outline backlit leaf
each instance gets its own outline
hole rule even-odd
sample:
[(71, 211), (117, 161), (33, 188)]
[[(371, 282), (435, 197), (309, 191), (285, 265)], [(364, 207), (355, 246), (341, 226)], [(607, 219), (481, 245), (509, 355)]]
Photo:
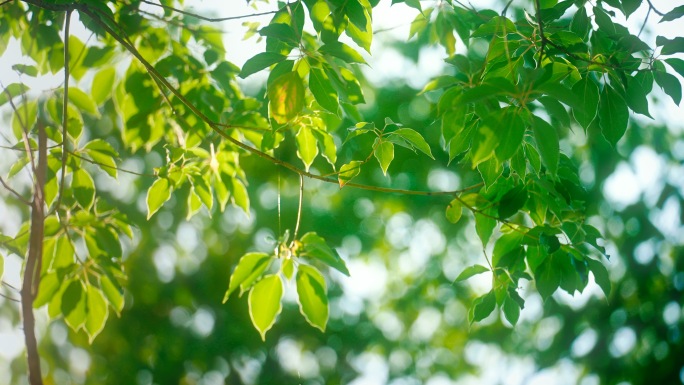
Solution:
[(338, 181), (341, 188), (360, 173), (360, 168), (363, 162), (359, 161), (352, 161), (348, 163), (341, 166), (339, 172), (338, 177)]
[(86, 314), (84, 328), (89, 338), (89, 342), (92, 343), (95, 338), (104, 328), (108, 315), (108, 308), (104, 297), (101, 291), (92, 285), (86, 285)]
[(331, 55), (343, 60), (348, 63), (360, 63), (364, 64), (366, 63), (362, 56), (356, 51), (352, 48), (345, 44), (340, 42), (328, 42), (319, 48), (318, 51), (323, 54)]
[(252, 252), (244, 255), (239, 261), (233, 273), (230, 278), (228, 290), (226, 292), (223, 299), (223, 304), (227, 301), (231, 293), (239, 287), (241, 288), (241, 294), (248, 290), (251, 286), (261, 275), (268, 268), (273, 257), (270, 256), (264, 253), (256, 252)]
[(296, 276), (296, 282), (300, 311), (309, 324), (324, 332), (326, 327), (329, 312), (328, 307), (327, 287), (324, 278), (315, 268), (306, 265), (300, 264)]
[(91, 207), (94, 201), (95, 191), (94, 181), (88, 172), (83, 169), (78, 169), (73, 173), (72, 180), (72, 185), (71, 185), (75, 197), (80, 206), (87, 210)]
[(296, 135), (297, 151), (297, 155), (303, 162), (307, 171), (318, 154), (317, 140), (309, 126), (302, 125)]
[(446, 217), (449, 222), (456, 224), (461, 218), (463, 209), (461, 201), (457, 198), (450, 202), (446, 209)]
[(595, 82), (588, 77), (584, 77), (575, 84), (572, 89), (572, 93), (574, 94), (579, 102), (578, 106), (572, 109), (574, 117), (577, 121), (584, 129), (588, 128), (590, 124), (595, 118), (597, 114), (599, 102), (599, 89)]
[(332, 113), (337, 114), (339, 108), (338, 97), (337, 93), (331, 84), (331, 82), (326, 73), (322, 70), (314, 67), (310, 69), (309, 76), (309, 87), (316, 101), (324, 108)]
[(244, 79), (250, 75), (269, 67), (274, 64), (284, 61), (287, 57), (278, 53), (272, 52), (263, 52), (254, 56), (246, 61), (243, 67), (238, 76)]
[(283, 293), (283, 285), (280, 276), (276, 275), (268, 275), (254, 285), (248, 296), (249, 312), (252, 322), (255, 327), (260, 333), (262, 340), (265, 340), (265, 336), (267, 332), (274, 325), (277, 315), (282, 311), (282, 306), (281, 301)]
[(466, 280), (475, 275), (476, 275), (490, 271), (487, 267), (480, 265), (476, 264), (468, 267), (463, 270), (456, 279), (455, 282), (460, 282)]
[[(378, 161), (380, 165), (384, 175), (387, 175), (387, 170), (389, 166), (394, 158), (394, 145), (390, 142), (386, 141), (382, 141), (375, 147), (374, 156)], [(375, 141), (381, 141), (378, 137)]]
[(309, 232), (302, 236), (300, 240), (303, 246), (303, 251), (301, 254), (302, 257), (309, 257), (313, 260), (319, 260), (322, 262), (348, 276), (350, 275), (348, 270), (344, 261), (335, 250), (329, 247), (323, 238), (318, 235), (314, 232)]
[(271, 116), (278, 124), (285, 124), (297, 115), (302, 109), (304, 105), (304, 85), (300, 77), (297, 72), (289, 72), (275, 79), (272, 83), (268, 85), (269, 111)]
[(148, 212), (147, 217), (148, 219), (161, 208), (161, 207), (170, 197), (173, 189), (168, 178), (163, 178), (163, 177), (156, 180), (148, 190), (146, 199)]

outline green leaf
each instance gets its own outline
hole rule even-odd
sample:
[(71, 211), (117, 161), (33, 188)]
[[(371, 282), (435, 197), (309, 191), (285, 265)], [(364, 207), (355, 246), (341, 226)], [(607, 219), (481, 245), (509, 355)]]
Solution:
[(449, 204), (446, 209), (446, 217), (448, 221), (455, 224), (459, 221), (462, 215), (463, 206), (459, 198), (454, 198)]
[(287, 57), (287, 56), (278, 53), (272, 52), (263, 52), (254, 56), (246, 61), (243, 67), (238, 76), (244, 79), (250, 75), (260, 71), (274, 64), (284, 61)]
[(535, 139), (539, 153), (544, 164), (551, 175), (556, 175), (558, 169), (558, 165), (560, 154), (558, 134), (557, 134), (556, 129), (544, 120), (535, 115), (533, 118), (533, 122), (532, 126)]
[(119, 317), (124, 306), (124, 294), (122, 289), (116, 282), (114, 278), (110, 278), (106, 275), (102, 275), (100, 278), (100, 287), (105, 297)]
[(595, 260), (591, 258), (586, 258), (587, 265), (593, 274), (596, 282), (601, 288), (606, 296), (609, 297), (611, 292), (611, 284), (608, 272), (604, 264), (599, 261)]
[(675, 8), (663, 15), (659, 23), (671, 21), (681, 18), (684, 14), (684, 5), (682, 5)]
[(352, 161), (348, 163), (341, 166), (339, 172), (338, 177), (338, 181), (341, 188), (360, 173), (360, 167), (365, 162), (357, 161)]
[(496, 127), (498, 124), (494, 125), (495, 122), (491, 119), (486, 119), (485, 121), (481, 122), (475, 131), (472, 142), (471, 157), (472, 167), (475, 168), (481, 163), (491, 158), (494, 153), (495, 148), (499, 145), (499, 137), (496, 133)]
[(611, 145), (615, 146), (619, 140), (625, 133), (629, 119), (629, 113), (627, 105), (623, 98), (609, 85), (605, 85), (601, 96), (599, 108), (599, 123), (603, 135)]
[(259, 35), (266, 37), (274, 38), (281, 41), (288, 43), (295, 46), (299, 44), (299, 39), (290, 25), (283, 23), (272, 23), (264, 27), (259, 30)]
[(476, 227), (476, 231), (483, 245), (487, 244), (492, 234), (495, 227), (496, 227), (497, 221), (489, 216), (482, 214), (476, 214), (475, 217)]
[(247, 189), (243, 182), (237, 178), (231, 178), (231, 190), (233, 202), (244, 211), (247, 216), (251, 215), (250, 214), (250, 201)]
[(676, 37), (672, 40), (661, 37), (663, 36), (658, 36), (657, 45), (662, 47), (661, 51), (661, 55), (671, 55), (684, 52), (684, 37)]
[(599, 102), (599, 89), (595, 82), (588, 77), (584, 77), (575, 84), (572, 89), (572, 93), (576, 96), (579, 105), (572, 109), (574, 117), (581, 126), (586, 130), (595, 118), (597, 114)]
[(517, 213), (521, 209), (522, 209), (526, 202), (528, 197), (528, 192), (524, 185), (518, 185), (510, 190), (504, 194), (499, 202), (498, 213), (500, 218), (505, 219)]
[(116, 70), (112, 67), (108, 67), (101, 70), (94, 76), (91, 89), (91, 94), (92, 98), (97, 105), (102, 105), (105, 101), (111, 97), (116, 75)]
[(671, 97), (675, 104), (679, 105), (681, 101), (682, 97), (682, 87), (679, 79), (673, 75), (663, 71), (657, 71), (653, 73), (656, 82), (665, 92), (665, 93)]
[(316, 260), (320, 260), (322, 262), (348, 276), (350, 275), (348, 270), (344, 261), (335, 250), (329, 247), (323, 238), (319, 236), (314, 232), (308, 232), (299, 240), (302, 242), (303, 248), (302, 257), (309, 257)]
[(327, 110), (335, 114), (338, 114), (339, 104), (338, 95), (332, 85), (330, 80), (325, 71), (314, 67), (311, 67), (309, 74), (309, 87), (313, 96), (320, 105)]
[(233, 291), (240, 287), (240, 295), (241, 295), (250, 288), (255, 281), (261, 276), (268, 267), (273, 259), (273, 257), (264, 253), (256, 252), (252, 252), (244, 255), (239, 261), (233, 273), (230, 278), (228, 290), (226, 292), (223, 299), (223, 303), (226, 302)]
[(413, 129), (409, 128), (402, 127), (390, 133), (390, 136), (397, 136), (405, 140), (412, 146), (427, 155), (432, 159), (434, 159), (429, 144), (425, 140), (422, 135)]
[(362, 56), (356, 51), (352, 48), (343, 43), (339, 42), (328, 42), (322, 46), (317, 50), (324, 55), (330, 55), (339, 58), (348, 63), (359, 63), (366, 64), (366, 63)]
[(0, 92), (0, 106), (6, 103), (12, 98), (12, 99), (22, 94), (26, 93), (30, 88), (22, 83), (12, 83), (7, 86), (2, 90)]
[(508, 294), (505, 299), (503, 305), (503, 311), (506, 318), (511, 324), (515, 326), (519, 320), (520, 312), (520, 307), (516, 301), (511, 298), (510, 294)]
[(589, 31), (591, 28), (591, 24), (587, 14), (586, 8), (581, 5), (573, 17), (573, 18), (570, 24), (570, 30), (579, 36), (586, 41)]
[(66, 323), (72, 330), (77, 331), (83, 326), (86, 318), (86, 298), (83, 286), (80, 280), (72, 280), (63, 293), (62, 296), (60, 309), (65, 318)]
[(42, 276), (40, 282), (38, 294), (35, 299), (32, 306), (36, 309), (41, 307), (44, 305), (49, 303), (57, 293), (62, 283), (62, 281), (56, 272), (51, 272), (47, 274)]
[(283, 285), (280, 276), (275, 275), (269, 275), (257, 282), (250, 292), (248, 297), (249, 313), (253, 324), (260, 334), (263, 341), (267, 332), (272, 327), (275, 322), (277, 315), (281, 312), (282, 308), (281, 300), (283, 293)]
[(482, 320), (491, 314), (494, 310), (496, 306), (496, 296), (494, 290), (492, 290), (484, 295), (476, 299), (473, 303), (473, 313), (472, 318), (470, 321), (471, 323), (478, 322)]
[(269, 113), (278, 124), (286, 124), (300, 112), (304, 106), (304, 85), (298, 73), (293, 71), (280, 76), (268, 85)]
[[(394, 158), (394, 144), (388, 141), (383, 141), (382, 142), (380, 138), (376, 138), (376, 141), (374, 155), (378, 161), (382, 170), (384, 175), (387, 175), (387, 170), (389, 166)], [(381, 143), (377, 144), (378, 140)]]
[(101, 139), (96, 139), (84, 145), (84, 151), (101, 169), (114, 178), (117, 178), (118, 172), (115, 158), (118, 158), (118, 154), (109, 143)]
[(308, 171), (315, 158), (318, 154), (317, 140), (309, 126), (302, 125), (296, 135), (297, 151), (297, 155), (304, 163), (306, 171)]
[(88, 172), (83, 169), (78, 169), (73, 173), (71, 186), (75, 197), (80, 206), (87, 210), (89, 210), (94, 201), (95, 191), (94, 181)]
[[(680, 76), (684, 77), (684, 60), (677, 58), (668, 58), (663, 60), (665, 62), (673, 68)], [(634, 76), (636, 77), (638, 74)], [(638, 73), (641, 74), (642, 72)], [(0, 105), (2, 104), (1, 102)]]
[(300, 311), (309, 324), (324, 332), (327, 324), (329, 311), (328, 304), (327, 290), (325, 280), (318, 270), (310, 266), (300, 264), (296, 276), (296, 282)]
[(89, 338), (89, 343), (92, 343), (95, 338), (104, 328), (108, 315), (108, 307), (102, 292), (92, 285), (86, 285), (86, 314), (84, 328)]
[(163, 177), (158, 179), (152, 184), (147, 193), (147, 197), (146, 199), (148, 212), (147, 219), (151, 218), (152, 215), (158, 211), (165, 202), (169, 200), (171, 193), (173, 189), (168, 178)]
[(510, 261), (509, 259), (513, 253), (516, 258), (520, 250), (521, 250), (523, 242), (523, 235), (519, 232), (515, 231), (503, 235), (497, 240), (492, 253), (492, 263), (494, 267), (509, 267), (514, 266), (516, 261)]
[(35, 66), (29, 65), (19, 64), (15, 64), (11, 66), (13, 70), (25, 75), (33, 77), (36, 77), (38, 74), (38, 70)]
[(552, 295), (560, 285), (560, 280), (561, 276), (559, 271), (555, 268), (551, 258), (546, 257), (535, 271), (536, 288), (544, 301)]
[(570, 128), (571, 123), (570, 121), (570, 117), (565, 107), (556, 99), (552, 97), (547, 96), (543, 96), (537, 100), (543, 105), (547, 112), (551, 117), (553, 121), (560, 123), (564, 128)]
[(522, 142), (525, 131), (525, 125), (520, 115), (521, 110), (514, 108), (508, 108), (501, 111), (501, 119), (499, 128), (497, 131), (499, 138), (498, 145), (495, 149), (495, 154), (499, 162), (503, 162), (511, 158), (518, 150)]
[(487, 267), (480, 265), (476, 264), (468, 267), (463, 270), (455, 280), (454, 282), (461, 282), (466, 280), (476, 275), (490, 271)]
[(70, 87), (68, 97), (70, 102), (74, 104), (79, 110), (83, 111), (95, 116), (99, 117), (100, 115), (97, 105), (90, 96), (83, 91), (78, 88)]

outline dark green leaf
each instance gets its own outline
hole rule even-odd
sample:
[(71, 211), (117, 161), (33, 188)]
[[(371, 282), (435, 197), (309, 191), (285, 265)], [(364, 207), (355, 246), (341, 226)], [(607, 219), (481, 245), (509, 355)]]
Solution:
[(472, 318), (469, 322), (478, 322), (482, 320), (491, 314), (494, 310), (496, 306), (496, 298), (495, 293), (493, 290), (480, 297), (473, 302), (473, 314)]
[(537, 116), (534, 116), (532, 126), (536, 144), (544, 164), (551, 175), (556, 175), (558, 168), (558, 164), (560, 155), (558, 135), (555, 128), (545, 121)]
[(603, 135), (611, 145), (615, 146), (619, 140), (624, 134), (626, 130), (629, 118), (629, 113), (627, 105), (623, 98), (609, 85), (605, 85), (601, 96), (599, 110), (599, 123)]
[(499, 203), (498, 209), (498, 213), (500, 218), (505, 219), (513, 215), (519, 211), (525, 204), (527, 200), (528, 196), (528, 192), (524, 185), (518, 185), (510, 190), (504, 194)]
[(658, 41), (657, 39), (657, 45), (662, 47), (661, 51), (661, 55), (671, 55), (684, 52), (684, 37), (676, 37), (673, 39), (669, 39), (663, 38), (660, 36), (657, 38), (662, 38)]
[(684, 5), (682, 5), (675, 8), (663, 15), (659, 23), (671, 21), (681, 18), (684, 14)]
[(670, 96), (675, 103), (675, 104), (679, 105), (681, 101), (682, 97), (682, 87), (679, 79), (673, 75), (663, 71), (656, 71), (654, 74), (655, 82), (664, 90), (666, 94)]
[(238, 76), (244, 79), (245, 78), (252, 74), (260, 71), (274, 64), (284, 61), (287, 57), (278, 53), (270, 52), (262, 52), (247, 60), (244, 65)]
[(596, 282), (601, 288), (606, 296), (609, 297), (611, 292), (611, 284), (608, 272), (604, 264), (599, 261), (590, 258), (586, 258), (587, 265), (592, 272), (594, 276)]
[(390, 137), (397, 136), (403, 139), (407, 142), (413, 147), (419, 150), (427, 155), (434, 160), (429, 144), (425, 140), (422, 135), (413, 129), (409, 128), (402, 127), (390, 133)]
[(510, 297), (510, 294), (506, 296), (503, 305), (503, 311), (506, 318), (511, 324), (515, 326), (519, 320), (520, 312), (520, 307), (516, 301)]
[(599, 89), (595, 82), (588, 77), (584, 77), (575, 84), (572, 89), (572, 92), (576, 97), (580, 104), (573, 109), (573, 114), (578, 123), (586, 130), (595, 118), (597, 114), (599, 102)]

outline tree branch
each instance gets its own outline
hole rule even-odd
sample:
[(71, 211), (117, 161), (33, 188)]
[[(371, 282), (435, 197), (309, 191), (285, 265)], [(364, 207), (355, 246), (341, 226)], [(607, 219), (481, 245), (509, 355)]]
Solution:
[(279, 11), (269, 11), (258, 13), (243, 15), (227, 17), (216, 18), (212, 18), (193, 13), (172, 7), (167, 5), (154, 3), (150, 1), (146, 0), (141, 0), (141, 2), (150, 5), (155, 6), (191, 17), (210, 22), (218, 22), (241, 19), (260, 16), (273, 14)]
[(18, 199), (23, 203), (29, 206), (31, 205), (31, 202), (29, 201), (20, 194), (5, 182), (5, 181), (1, 176), (0, 179), (0, 184), (11, 193)]
[(21, 292), (21, 301), (23, 324), (27, 353), (29, 380), (30, 385), (43, 385), (40, 364), (40, 360), (35, 332), (35, 320), (33, 312), (33, 303), (38, 293), (42, 263), (44, 229), (45, 213), (45, 202), (44, 193), (47, 165), (47, 136), (45, 130), (45, 123), (39, 118), (38, 125), (38, 162), (34, 182), (34, 190), (31, 215), (31, 227), (29, 239), (29, 247), (25, 267)]

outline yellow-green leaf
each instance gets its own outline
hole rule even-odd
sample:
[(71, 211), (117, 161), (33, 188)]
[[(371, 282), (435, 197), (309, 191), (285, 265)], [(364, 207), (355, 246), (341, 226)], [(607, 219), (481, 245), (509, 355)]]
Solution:
[[(382, 141), (375, 147), (374, 156), (378, 161), (382, 170), (384, 175), (387, 175), (387, 170), (389, 166), (394, 158), (394, 145), (390, 142), (386, 141)], [(376, 141), (380, 141), (379, 137)]]
[(304, 316), (308, 323), (324, 332), (327, 324), (329, 310), (328, 305), (327, 289), (325, 281), (323, 277), (318, 270), (310, 266), (300, 264), (297, 272), (296, 279), (299, 306), (301, 314)]
[(74, 196), (81, 207), (87, 210), (91, 207), (94, 201), (95, 191), (94, 181), (88, 172), (83, 169), (78, 169), (73, 174), (71, 187), (72, 187)]
[(307, 171), (308, 171), (318, 153), (317, 141), (310, 127), (302, 125), (296, 135), (297, 151), (297, 155), (303, 162)]
[(244, 255), (239, 262), (230, 278), (228, 290), (226, 292), (223, 299), (223, 304), (227, 301), (231, 293), (239, 287), (241, 288), (241, 294), (248, 290), (254, 282), (260, 277), (270, 264), (272, 257), (264, 253), (256, 252), (252, 252)]
[(352, 161), (340, 167), (340, 170), (338, 176), (338, 181), (341, 188), (360, 173), (360, 168), (363, 162), (359, 161)]
[(152, 185), (149, 189), (147, 195), (147, 200), (146, 198), (148, 212), (147, 219), (148, 219), (161, 208), (161, 207), (170, 197), (173, 189), (168, 178), (158, 178)]
[(274, 274), (265, 277), (257, 283), (250, 292), (248, 299), (249, 309), (249, 313), (253, 324), (260, 334), (263, 341), (264, 339), (267, 332), (274, 324), (277, 316), (282, 310), (281, 300), (283, 293), (283, 285), (280, 276)]
[(449, 204), (446, 209), (446, 218), (452, 223), (457, 223), (460, 219), (462, 215), (462, 205), (461, 201), (457, 198), (457, 199), (452, 200)]
[(276, 79), (268, 85), (269, 112), (272, 118), (279, 124), (285, 124), (293, 118), (300, 112), (304, 105), (304, 86), (302, 80), (296, 72), (289, 72)]
[(108, 315), (108, 307), (102, 292), (92, 285), (86, 285), (86, 314), (84, 328), (89, 338), (89, 342), (92, 343), (94, 339), (104, 328)]
[(116, 70), (112, 67), (108, 67), (101, 70), (94, 76), (91, 89), (91, 94), (92, 98), (98, 105), (102, 105), (112, 94), (113, 87), (115, 80)]

